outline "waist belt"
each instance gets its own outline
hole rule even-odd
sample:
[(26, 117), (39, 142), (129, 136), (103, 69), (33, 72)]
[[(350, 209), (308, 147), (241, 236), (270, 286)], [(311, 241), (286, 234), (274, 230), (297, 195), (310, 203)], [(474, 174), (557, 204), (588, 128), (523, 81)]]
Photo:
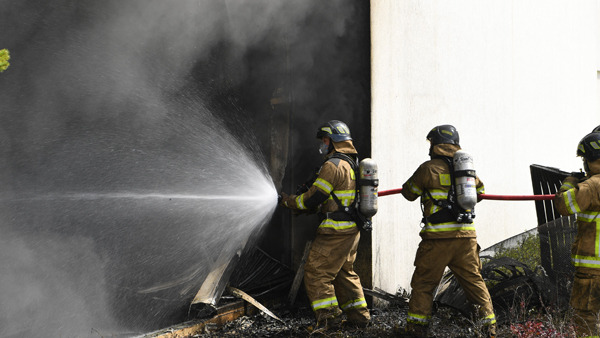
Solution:
[(444, 208), (434, 213), (427, 217), (424, 217), (422, 222), (426, 224), (427, 223), (437, 224), (441, 223), (456, 222), (457, 220), (457, 216), (453, 214), (453, 212), (449, 209), (445, 207)]
[(334, 212), (328, 212), (323, 214), (324, 218), (331, 219), (335, 221), (354, 221), (352, 217), (352, 216), (345, 212), (341, 211), (336, 211)]

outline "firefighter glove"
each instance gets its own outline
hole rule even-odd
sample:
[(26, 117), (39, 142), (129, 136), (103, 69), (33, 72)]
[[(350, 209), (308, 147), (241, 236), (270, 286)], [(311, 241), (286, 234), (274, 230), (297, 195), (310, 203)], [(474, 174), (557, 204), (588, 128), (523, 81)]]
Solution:
[(574, 176), (568, 176), (570, 177), (566, 177), (562, 183), (561, 187), (559, 189), (559, 193), (573, 188), (577, 188), (580, 181), (580, 179)]
[(286, 192), (281, 192), (279, 196), (278, 197), (278, 204), (282, 206), (287, 207), (286, 202), (290, 196), (285, 193)]

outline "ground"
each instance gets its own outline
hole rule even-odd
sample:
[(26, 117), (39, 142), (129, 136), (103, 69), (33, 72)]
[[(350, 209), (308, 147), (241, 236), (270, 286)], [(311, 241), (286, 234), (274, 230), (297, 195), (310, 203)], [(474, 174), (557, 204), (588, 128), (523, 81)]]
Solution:
[[(299, 308), (292, 310), (273, 310), (283, 321), (285, 325), (263, 314), (259, 314), (251, 317), (242, 317), (237, 320), (228, 323), (221, 328), (207, 327), (206, 333), (193, 337), (308, 337), (312, 336), (329, 337), (399, 337), (398, 330), (402, 328), (406, 322), (407, 306), (390, 306), (386, 308), (377, 308), (371, 309), (372, 321), (366, 328), (351, 328), (345, 327), (341, 329), (327, 331), (319, 330), (311, 332), (309, 327), (315, 324), (312, 312), (309, 308)], [(431, 337), (477, 337), (480, 329), (471, 321), (459, 313), (449, 308), (439, 308), (433, 318), (430, 333)], [(538, 335), (520, 334), (511, 330), (511, 325), (501, 325), (498, 329), (498, 337), (533, 337)], [(562, 335), (551, 335), (555, 337)]]

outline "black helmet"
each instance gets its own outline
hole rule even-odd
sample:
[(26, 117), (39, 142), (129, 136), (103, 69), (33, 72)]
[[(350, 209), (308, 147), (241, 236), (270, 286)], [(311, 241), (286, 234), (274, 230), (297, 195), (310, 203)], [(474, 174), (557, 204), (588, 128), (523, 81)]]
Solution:
[(451, 125), (441, 125), (435, 127), (430, 131), (426, 137), (431, 143), (431, 145), (446, 144), (452, 144), (459, 145), (459, 135), (455, 127)]
[(330, 137), (333, 142), (340, 142), (348, 140), (352, 140), (349, 129), (345, 123), (338, 120), (332, 120), (320, 126), (317, 132), (316, 137), (320, 139), (326, 136)]
[(592, 132), (600, 132), (600, 125), (598, 125), (598, 126), (594, 128)]
[(578, 145), (577, 152), (577, 156), (581, 156), (585, 159), (590, 162), (594, 161), (600, 158), (600, 133), (596, 132), (592, 132), (581, 139)]

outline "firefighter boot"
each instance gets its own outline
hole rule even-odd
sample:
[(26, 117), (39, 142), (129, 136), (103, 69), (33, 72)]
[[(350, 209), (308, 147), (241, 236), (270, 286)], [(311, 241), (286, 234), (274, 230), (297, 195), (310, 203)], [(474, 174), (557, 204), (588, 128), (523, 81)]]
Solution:
[(496, 324), (492, 324), (488, 325), (484, 325), (482, 328), (482, 337), (485, 338), (495, 338), (496, 336)]
[(408, 324), (402, 325), (402, 323), (398, 323), (392, 328), (392, 332), (395, 337), (417, 337), (412, 331), (408, 332)]
[(419, 324), (411, 322), (408, 322), (405, 328), (405, 332), (406, 336), (413, 337), (417, 337), (421, 338), (423, 337), (427, 337), (428, 327), (428, 325)]
[(322, 309), (315, 311), (315, 314), (317, 321), (316, 325), (308, 328), (308, 331), (312, 333), (314, 332), (321, 331), (336, 330), (340, 328), (342, 323), (342, 310), (337, 307), (333, 307), (328, 309)]
[(358, 309), (353, 309), (346, 311), (347, 320), (344, 324), (349, 327), (364, 328), (367, 326), (370, 321), (370, 314), (368, 308), (360, 308)]

